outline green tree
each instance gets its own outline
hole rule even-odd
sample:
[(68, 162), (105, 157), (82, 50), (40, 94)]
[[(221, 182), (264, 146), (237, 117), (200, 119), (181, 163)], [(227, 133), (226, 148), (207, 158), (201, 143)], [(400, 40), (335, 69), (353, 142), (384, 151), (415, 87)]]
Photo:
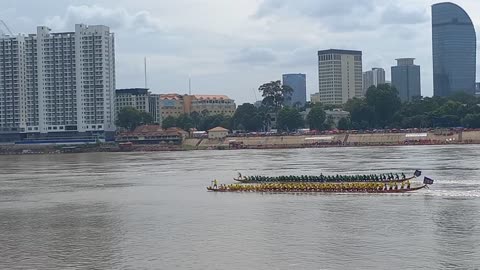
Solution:
[(303, 126), (304, 122), (302, 117), (300, 113), (296, 109), (289, 107), (285, 107), (278, 112), (277, 124), (277, 128), (284, 131), (292, 131), (298, 128)]
[(384, 128), (391, 125), (393, 117), (396, 113), (401, 107), (401, 101), (398, 96), (398, 92), (395, 87), (390, 86), (390, 84), (382, 84), (377, 86), (373, 86), (368, 89), (366, 95), (366, 101), (369, 106), (374, 109), (374, 113), (375, 117), (373, 122), (376, 126)]
[(351, 116), (351, 124), (353, 129), (362, 129), (380, 127), (421, 128), (449, 127), (468, 126), (475, 126), (475, 119), (474, 115), (480, 114), (480, 100), (474, 96), (463, 93), (456, 93), (448, 97), (417, 97), (408, 102), (402, 103), (398, 106), (398, 101), (394, 94), (395, 90), (381, 85), (378, 87), (373, 87), (368, 90), (366, 99), (355, 99), (350, 100), (344, 105), (344, 109), (350, 112)]
[(203, 118), (201, 126), (202, 131), (203, 130), (207, 130), (220, 126), (229, 129), (231, 128), (231, 117), (220, 114), (216, 114), (214, 115), (207, 115), (207, 116)]
[(471, 105), (475, 105), (478, 103), (478, 99), (475, 97), (465, 92), (463, 92), (459, 91), (461, 92), (456, 92), (452, 94), (449, 98), (450, 100), (459, 102), (463, 104)]
[(195, 126), (195, 124), (192, 118), (187, 114), (183, 114), (178, 117), (177, 117), (176, 121), (177, 127), (187, 131)]
[(464, 127), (471, 128), (480, 128), (480, 114), (468, 114), (462, 119), (462, 123)]
[(324, 126), (326, 127), (324, 128), (328, 130), (336, 128), (336, 126), (334, 120), (332, 116), (328, 116), (326, 120)]
[(196, 128), (197, 130), (201, 130), (200, 127), (200, 126), (202, 122), (202, 115), (199, 113), (195, 111), (191, 113), (190, 116), (192, 120), (195, 129)]
[(177, 119), (175, 117), (171, 116), (167, 116), (162, 122), (162, 128), (166, 129), (168, 128), (177, 127)]
[(344, 105), (344, 109), (350, 113), (351, 117), (351, 124), (352, 128), (357, 129), (367, 129), (374, 126), (375, 120), (375, 113), (374, 108), (368, 105), (365, 99), (352, 98)]
[(431, 127), (432, 125), (432, 121), (430, 116), (425, 114), (420, 114), (422, 115), (417, 115), (409, 117), (402, 117), (400, 124), (401, 125), (397, 125), (398, 127), (405, 128), (424, 128)]
[(263, 125), (262, 113), (252, 104), (248, 103), (244, 103), (238, 107), (232, 119), (233, 125), (233, 129), (245, 130), (251, 132), (258, 131), (262, 129)]
[(349, 118), (344, 118), (346, 117), (339, 119), (338, 128), (340, 130), (350, 130), (351, 128), (351, 123)]
[(457, 127), (461, 125), (461, 118), (457, 115), (440, 115), (442, 116), (433, 117), (432, 122), (434, 127)]
[(320, 130), (324, 129), (324, 123), (326, 119), (326, 114), (321, 104), (315, 104), (311, 109), (307, 116), (307, 122), (310, 128), (311, 129), (316, 130)]
[(141, 125), (149, 124), (153, 123), (153, 118), (150, 114), (143, 112), (141, 112), (136, 109), (132, 107), (126, 107), (121, 109), (117, 116), (116, 125), (120, 127), (124, 128), (128, 130), (133, 130), (137, 127)]
[(152, 115), (148, 113), (144, 112), (140, 112), (141, 124), (147, 125), (148, 124), (152, 124), (154, 121), (154, 119)]
[(281, 81), (277, 80), (279, 81), (274, 81), (264, 84), (259, 87), (259, 90), (264, 98), (262, 104), (273, 110), (274, 112), (278, 112), (283, 106), (286, 101), (291, 98), (291, 94), (293, 93), (293, 89), (289, 86), (285, 85), (282, 85)]

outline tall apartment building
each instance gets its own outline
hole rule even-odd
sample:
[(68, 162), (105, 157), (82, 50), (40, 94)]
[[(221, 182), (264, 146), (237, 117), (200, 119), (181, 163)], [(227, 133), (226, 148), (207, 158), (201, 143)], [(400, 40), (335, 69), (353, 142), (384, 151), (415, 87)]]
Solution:
[(377, 86), (380, 84), (385, 84), (385, 70), (382, 68), (372, 68), (372, 70), (367, 71), (363, 73), (363, 93), (366, 94), (367, 90), (372, 86)]
[(291, 106), (304, 106), (306, 102), (306, 74), (283, 74), (282, 77), (283, 85), (286, 85), (292, 88), (293, 92), (288, 100), (285, 101), (285, 104)]
[(90, 26), (79, 24), (75, 26), (75, 32), (52, 33), (50, 29), (44, 26), (37, 27), (37, 33), (26, 36), (19, 35), (14, 37), (6, 36), (0, 37), (0, 132), (15, 132), (27, 134), (70, 133), (76, 133), (97, 134), (115, 131), (115, 65), (114, 36), (106, 26)]
[(362, 51), (343, 50), (331, 49), (318, 52), (319, 80), (319, 85), (320, 101), (325, 104), (343, 104), (355, 97), (363, 97), (362, 70)]
[(25, 67), (25, 38), (20, 36), (14, 37), (1, 36), (0, 39), (0, 133), (16, 133), (25, 129), (27, 116), (26, 113), (26, 104), (23, 100), (27, 97), (26, 92), (26, 80), (24, 71)]
[(421, 96), (421, 83), (420, 66), (414, 64), (415, 58), (401, 58), (397, 60), (397, 66), (393, 66), (391, 69), (392, 81), (392, 85), (398, 90), (399, 96), (403, 102), (411, 101), (413, 97)]

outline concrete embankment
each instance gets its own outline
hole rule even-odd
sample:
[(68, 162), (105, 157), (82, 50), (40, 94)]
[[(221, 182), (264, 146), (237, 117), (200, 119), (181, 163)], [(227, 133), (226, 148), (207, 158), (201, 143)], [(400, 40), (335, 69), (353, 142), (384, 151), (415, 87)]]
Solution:
[(94, 152), (115, 152), (124, 151), (139, 152), (162, 151), (200, 150), (211, 149), (270, 149), (293, 148), (332, 147), (367, 146), (423, 145), (466, 144), (480, 144), (480, 131), (463, 131), (458, 132), (450, 131), (432, 131), (434, 132), (412, 133), (385, 133), (363, 134), (342, 134), (320, 135), (284, 136), (261, 136), (239, 137), (229, 137), (221, 139), (209, 139), (189, 138), (184, 140), (182, 145), (169, 145), (158, 144), (132, 145), (129, 149), (124, 149), (114, 143), (108, 144), (67, 146), (55, 145), (26, 145), (0, 144), (0, 155), (39, 154), (77, 153)]
[(480, 144), (480, 131), (466, 131), (462, 132), (444, 131), (436, 131), (432, 132), (412, 133), (384, 133), (362, 134), (343, 134), (321, 135), (287, 136), (269, 136), (247, 137), (229, 137), (222, 139), (185, 139), (184, 146), (190, 149), (223, 149), (240, 148), (253, 149), (276, 148), (324, 147), (357, 146), (372, 146), (405, 145), (431, 145), (454, 144)]

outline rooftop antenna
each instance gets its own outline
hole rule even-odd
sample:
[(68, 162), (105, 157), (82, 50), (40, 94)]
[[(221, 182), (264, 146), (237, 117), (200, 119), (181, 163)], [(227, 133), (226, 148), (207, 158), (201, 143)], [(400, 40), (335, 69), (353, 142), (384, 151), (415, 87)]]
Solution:
[(148, 58), (144, 57), (144, 77), (145, 89), (147, 89), (147, 59)]
[(189, 95), (193, 94), (191, 92), (191, 77), (189, 77)]

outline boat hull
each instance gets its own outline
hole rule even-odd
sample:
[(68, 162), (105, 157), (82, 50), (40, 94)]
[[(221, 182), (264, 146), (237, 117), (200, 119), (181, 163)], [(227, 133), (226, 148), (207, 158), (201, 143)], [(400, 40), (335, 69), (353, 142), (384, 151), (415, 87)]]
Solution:
[(294, 189), (296, 188), (288, 189), (236, 189), (236, 190), (207, 187), (207, 190), (211, 192), (225, 192), (244, 193), (248, 192), (263, 193), (355, 193), (359, 194), (364, 193), (381, 194), (404, 193), (412, 192), (417, 191), (423, 189), (427, 187), (427, 185), (423, 185), (418, 187), (410, 188), (382, 190), (372, 189), (327, 189), (323, 190), (317, 189)]

